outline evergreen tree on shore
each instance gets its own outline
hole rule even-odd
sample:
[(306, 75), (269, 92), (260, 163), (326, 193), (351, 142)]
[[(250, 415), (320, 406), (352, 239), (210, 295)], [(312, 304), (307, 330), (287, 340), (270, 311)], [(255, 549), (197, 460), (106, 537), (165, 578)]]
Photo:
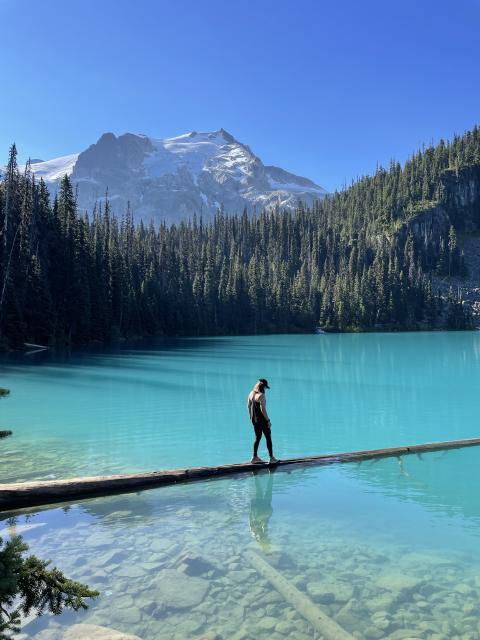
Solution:
[(108, 200), (88, 215), (79, 215), (71, 181), (66, 175), (53, 202), (43, 181), (37, 182), (28, 163), (25, 172), (18, 172), (15, 144), (11, 148), (7, 166), (0, 183), (0, 344), (3, 348), (29, 342), (53, 345), (69, 345), (129, 336), (227, 334), (296, 331), (311, 331), (316, 325), (339, 331), (382, 329), (467, 328), (471, 321), (460, 300), (450, 295), (447, 312), (432, 287), (431, 274), (460, 275), (466, 271), (454, 227), (436, 243), (419, 242), (411, 233), (397, 233), (401, 226), (446, 198), (445, 177), (451, 174), (459, 181), (463, 171), (480, 166), (480, 130), (476, 128), (461, 137), (418, 152), (402, 166), (393, 161), (388, 170), (382, 168), (309, 208), (300, 207), (295, 211), (268, 211), (249, 217), (245, 212), (228, 218), (221, 209), (210, 224), (196, 218), (172, 226), (135, 224), (129, 208), (119, 221), (112, 212)]
[(71, 609), (75, 611), (88, 608), (85, 600), (99, 595), (97, 591), (90, 589), (87, 585), (68, 579), (57, 567), (49, 568), (49, 561), (43, 561), (32, 555), (26, 556), (29, 547), (20, 536), (14, 536), (9, 540), (5, 542), (0, 537), (0, 567), (1, 571), (0, 590), (0, 640), (12, 640), (13, 634), (20, 633), (20, 624), (23, 616), (27, 616), (33, 613), (40, 616), (47, 611), (58, 616), (64, 609)]

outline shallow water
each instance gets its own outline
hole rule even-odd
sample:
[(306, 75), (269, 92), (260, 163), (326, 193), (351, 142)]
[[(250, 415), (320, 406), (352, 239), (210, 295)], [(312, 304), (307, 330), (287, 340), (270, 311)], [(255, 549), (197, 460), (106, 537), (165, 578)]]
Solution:
[(37, 619), (24, 628), (25, 638), (60, 640), (66, 627), (76, 623), (102, 625), (134, 634), (145, 640), (186, 640), (214, 632), (225, 640), (285, 639), (303, 640), (321, 637), (321, 630), (313, 628), (251, 565), (244, 551), (252, 550), (355, 638), (425, 639), (436, 640), (479, 639), (478, 616), (480, 612), (480, 505), (476, 497), (476, 473), (480, 460), (480, 450), (473, 448), (357, 463), (266, 472), (147, 491), (137, 494), (90, 500), (74, 505), (19, 513), (0, 524), (0, 536), (21, 532), (33, 552), (50, 559), (70, 576), (101, 590), (101, 595), (86, 612)]
[(246, 413), (246, 396), (257, 377), (267, 377), (272, 387), (268, 394), (268, 407), (272, 420), (276, 456), (287, 457), (478, 436), (480, 361), (480, 334), (476, 332), (454, 333), (413, 333), (401, 334), (269, 336), (170, 340), (115, 350), (94, 350), (64, 355), (49, 352), (32, 356), (14, 354), (0, 359), (0, 386), (11, 388), (11, 397), (0, 401), (0, 428), (12, 429), (15, 435), (1, 442), (0, 482), (78, 475), (141, 471), (186, 466), (228, 463), (249, 458), (253, 433)]
[[(50, 559), (70, 576), (99, 589), (101, 594), (87, 612), (45, 616), (25, 626), (23, 639), (63, 640), (65, 630), (77, 623), (102, 625), (135, 634), (143, 640), (195, 640), (212, 631), (224, 640), (320, 640), (323, 631), (313, 628), (252, 566), (247, 552), (252, 550), (356, 639), (480, 640), (480, 502), (477, 495), (480, 447), (321, 467), (283, 469), (126, 495), (6, 515), (0, 522), (0, 537), (22, 534), (35, 554)], [(12, 396), (0, 401), (0, 427), (13, 429), (14, 436), (1, 442), (0, 481), (224, 463), (248, 458), (252, 436), (244, 401), (254, 379), (268, 377), (273, 389), (267, 394), (277, 456), (284, 457), (478, 436), (480, 333), (463, 333), (243, 337), (239, 338), (174, 340), (118, 350), (84, 352), (72, 354), (11, 355), (2, 359), (0, 386), (11, 388)]]

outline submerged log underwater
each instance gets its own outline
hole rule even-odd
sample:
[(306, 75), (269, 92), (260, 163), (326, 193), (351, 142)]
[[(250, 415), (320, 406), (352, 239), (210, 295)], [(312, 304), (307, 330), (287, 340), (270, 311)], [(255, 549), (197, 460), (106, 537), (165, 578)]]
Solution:
[(292, 584), (267, 562), (254, 551), (247, 549), (243, 555), (250, 565), (277, 590), (279, 594), (283, 596), (286, 601), (295, 608), (297, 612), (309, 622), (316, 631), (327, 640), (354, 640), (354, 637), (346, 631), (336, 622), (311, 601), (309, 597)]

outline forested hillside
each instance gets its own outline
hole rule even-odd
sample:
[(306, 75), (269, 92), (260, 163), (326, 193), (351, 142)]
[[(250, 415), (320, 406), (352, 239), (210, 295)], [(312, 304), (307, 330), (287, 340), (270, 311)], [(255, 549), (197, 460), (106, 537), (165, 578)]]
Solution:
[(26, 342), (66, 345), (130, 336), (312, 331), (316, 326), (341, 331), (382, 329), (461, 328), (471, 327), (471, 317), (455, 291), (439, 297), (433, 278), (465, 275), (466, 271), (456, 232), (474, 231), (480, 227), (480, 131), (477, 127), (460, 138), (421, 150), (402, 166), (396, 162), (307, 209), (265, 212), (250, 218), (244, 213), (229, 218), (219, 211), (213, 223), (205, 224), (196, 218), (176, 226), (135, 224), (129, 210), (118, 220), (107, 205), (90, 212), (79, 212), (69, 177), (65, 177), (53, 203), (43, 182), (37, 183), (28, 166), (20, 175), (16, 160), (16, 147), (12, 146), (0, 189), (0, 327), (2, 347), (14, 347)]

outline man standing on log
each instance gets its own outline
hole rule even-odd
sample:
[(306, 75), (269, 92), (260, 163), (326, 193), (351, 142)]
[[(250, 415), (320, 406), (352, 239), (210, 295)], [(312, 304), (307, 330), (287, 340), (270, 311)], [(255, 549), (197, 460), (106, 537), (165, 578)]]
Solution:
[(265, 390), (270, 388), (266, 379), (259, 379), (249, 394), (247, 404), (250, 419), (253, 425), (255, 433), (255, 439), (253, 449), (253, 456), (250, 462), (255, 464), (259, 464), (264, 462), (258, 455), (258, 447), (263, 433), (265, 438), (270, 458), (268, 463), (273, 464), (279, 461), (273, 456), (273, 452), (271, 436), (271, 422), (268, 416), (266, 408)]

